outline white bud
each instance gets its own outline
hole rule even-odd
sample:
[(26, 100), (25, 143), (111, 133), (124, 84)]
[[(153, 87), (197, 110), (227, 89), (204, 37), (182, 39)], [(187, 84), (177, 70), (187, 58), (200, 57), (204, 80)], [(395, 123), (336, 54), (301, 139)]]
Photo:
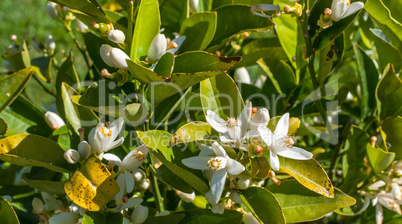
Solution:
[(77, 28), (78, 28), (80, 32), (83, 32), (88, 30), (89, 29), (88, 26), (78, 19), (76, 19)]
[(231, 195), (232, 202), (233, 200), (235, 203), (244, 204), (239, 195), (237, 192), (233, 192)]
[(49, 2), (47, 5), (46, 10), (49, 16), (53, 19), (57, 19), (58, 17), (58, 12), (57, 7), (56, 9), (57, 4), (52, 2)]
[(65, 123), (61, 117), (55, 113), (50, 111), (47, 111), (45, 114), (45, 119), (47, 124), (54, 130), (56, 130), (65, 125)]
[(68, 163), (73, 164), (77, 163), (80, 159), (80, 155), (76, 150), (72, 149), (69, 149), (64, 152), (64, 157)]
[(251, 121), (250, 122), (249, 126), (249, 130), (253, 130), (257, 131), (258, 127), (260, 126), (265, 127), (267, 126), (270, 119), (270, 116), (268, 110), (264, 108), (260, 109), (254, 114), (254, 115)]
[(182, 192), (179, 191), (178, 195), (183, 201), (189, 203), (191, 202), (195, 199), (195, 195), (196, 196), (194, 192), (193, 192), (190, 194)]
[(140, 169), (136, 169), (138, 170), (133, 171), (133, 176), (135, 181), (139, 182), (146, 178), (146, 175), (144, 171)]
[(145, 179), (145, 180), (142, 181), (139, 185), (141, 189), (146, 190), (150, 187), (150, 185), (149, 181)]
[(55, 215), (49, 219), (49, 224), (77, 224), (78, 220), (79, 220), (77, 216), (75, 214), (71, 213), (63, 213)]
[(32, 202), (32, 206), (35, 214), (42, 214), (44, 210), (44, 205), (43, 201), (39, 198), (35, 197)]
[(401, 198), (401, 191), (398, 184), (396, 183), (392, 183), (391, 187), (392, 186), (391, 192), (392, 194), (392, 198), (396, 200), (401, 200), (402, 196)]
[(3, 67), (8, 70), (13, 72), (14, 71), (15, 71), (14, 67), (12, 65), (8, 60), (4, 60), (3, 63)]
[(122, 166), (125, 170), (130, 171), (132, 171), (138, 168), (143, 162), (147, 156), (149, 151), (146, 145), (142, 145), (138, 147), (129, 152), (125, 157), (122, 162)]
[(111, 46), (107, 44), (103, 44), (100, 48), (100, 55), (103, 60), (107, 65), (111, 67), (115, 67), (115, 65), (111, 59), (110, 53), (113, 48), (112, 46), (111, 48)]
[(7, 203), (12, 203), (12, 197), (9, 195), (3, 195), (2, 198), (3, 198), (7, 201), (9, 202)]
[(240, 177), (237, 183), (238, 183), (240, 189), (246, 189), (250, 187), (251, 181), (250, 179), (244, 177)]
[(223, 214), (224, 212), (224, 206), (221, 204), (215, 204), (217, 205), (213, 205), (211, 209), (212, 212), (218, 214)]
[(110, 58), (111, 60), (115, 66), (121, 69), (126, 70), (128, 69), (128, 66), (126, 61), (127, 59), (130, 60), (130, 58), (125, 52), (118, 48), (112, 48), (112, 49), (110, 52)]
[(241, 68), (237, 68), (234, 73), (234, 81), (238, 83), (242, 83), (249, 84), (251, 83), (250, 78), (250, 76), (246, 68), (244, 67), (239, 67)]
[(81, 158), (84, 159), (88, 158), (91, 153), (91, 147), (88, 143), (87, 141), (81, 141), (78, 146), (78, 151), (80, 155)]
[(136, 206), (131, 216), (131, 221), (135, 224), (140, 224), (144, 222), (148, 218), (148, 214), (149, 210), (148, 208), (142, 205), (137, 205), (139, 206)]
[(159, 34), (157, 35), (156, 35), (152, 42), (148, 51), (148, 58), (149, 62), (153, 64), (157, 62), (165, 53), (167, 48), (167, 43), (166, 38), (164, 34)]
[(110, 30), (109, 32), (108, 30), (107, 36), (108, 34), (108, 39), (113, 42), (116, 43), (123, 43), (125, 40), (125, 34), (120, 30)]
[(196, 12), (198, 12), (199, 6), (199, 0), (190, 0), (190, 8)]
[(52, 35), (48, 35), (47, 37), (46, 35), (46, 42), (47, 50), (48, 48), (51, 52), (52, 51), (56, 48), (56, 44), (54, 40)]
[(244, 213), (242, 220), (244, 223), (245, 224), (259, 224), (260, 222), (250, 213), (246, 213), (245, 215)]

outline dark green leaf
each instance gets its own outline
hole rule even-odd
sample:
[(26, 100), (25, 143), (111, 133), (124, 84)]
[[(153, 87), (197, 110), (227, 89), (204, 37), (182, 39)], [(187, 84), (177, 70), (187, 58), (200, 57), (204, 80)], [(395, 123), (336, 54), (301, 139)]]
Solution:
[(156, 65), (154, 71), (157, 74), (162, 77), (166, 77), (166, 78), (170, 77), (171, 74), (173, 70), (174, 64), (174, 56), (172, 53), (168, 52), (162, 56)]
[(4, 54), (3, 57), (5, 60), (9, 61), (12, 66), (16, 72), (17, 71), (26, 68), (30, 67), (31, 65), (31, 61), (28, 49), (26, 45), (25, 40), (22, 44), (22, 50), (14, 53), (8, 54)]
[(1, 118), (0, 119), (0, 135), (4, 135), (3, 136), (8, 132), (8, 126), (6, 122)]
[(28, 184), (28, 185), (41, 191), (43, 191), (54, 194), (61, 195), (65, 195), (64, 186), (64, 182), (55, 181), (41, 180), (37, 180), (25, 178), (23, 178)]
[(389, 64), (384, 71), (381, 79), (378, 84), (376, 89), (377, 107), (378, 112), (380, 119), (384, 119), (389, 116), (401, 114), (402, 110), (402, 82), (400, 78), (396, 76), (393, 66)]
[(389, 63), (393, 64), (394, 67), (396, 71), (400, 71), (402, 62), (402, 58), (401, 55), (397, 49), (393, 46), (392, 45), (389, 40), (381, 30), (377, 29), (370, 29), (370, 31), (375, 35), (372, 35), (375, 43), (377, 52), (379, 59), (380, 72), (381, 71), (383, 71)]
[(211, 224), (218, 224), (227, 223), (236, 224), (240, 224), (243, 216), (242, 213), (232, 210), (225, 210), (223, 214), (215, 214), (210, 211), (212, 210), (198, 209), (196, 210), (192, 210), (176, 213), (174, 214), (185, 214), (185, 217), (178, 223), (181, 224), (202, 224), (206, 223)]
[(173, 32), (175, 32), (179, 33), (181, 24), (190, 14), (190, 10), (189, 1), (187, 0), (173, 0), (175, 1), (169, 0), (171, 1), (164, 1), (160, 3), (160, 5), (161, 27), (165, 27), (165, 32), (167, 36), (172, 35), (171, 38), (173, 37)]
[(166, 167), (165, 165), (161, 165), (158, 169), (155, 169), (156, 174), (159, 179), (169, 185), (182, 192), (190, 194), (194, 192), (193, 191), (192, 187)]
[(20, 223), (15, 212), (13, 208), (8, 201), (1, 197), (0, 198), (0, 216), (3, 223), (12, 224), (18, 224)]
[(96, 1), (97, 0), (50, 0), (52, 1), (66, 6), (73, 9), (76, 9), (94, 17), (94, 18), (101, 19), (105, 22), (109, 20), (108, 19), (100, 6)]

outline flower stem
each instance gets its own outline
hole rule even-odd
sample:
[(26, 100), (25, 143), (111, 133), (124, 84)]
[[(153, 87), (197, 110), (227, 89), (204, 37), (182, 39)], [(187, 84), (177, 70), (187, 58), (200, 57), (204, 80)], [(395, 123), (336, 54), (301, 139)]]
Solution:
[(131, 49), (132, 45), (131, 47), (132, 42), (133, 30), (134, 22), (133, 24), (134, 18), (134, 2), (130, 0), (128, 0), (128, 22), (127, 39), (126, 37), (127, 42), (127, 46), (126, 51), (127, 55), (130, 55)]
[[(150, 181), (151, 179), (151, 185), (154, 193), (155, 203), (157, 210), (160, 212), (164, 211), (164, 206), (163, 199), (161, 196), (160, 190), (159, 188), (157, 179), (153, 172), (149, 168), (149, 172), (151, 176)], [(151, 152), (149, 152), (149, 156), (150, 162), (149, 166), (153, 166), (154, 164), (154, 160), (153, 156)]]

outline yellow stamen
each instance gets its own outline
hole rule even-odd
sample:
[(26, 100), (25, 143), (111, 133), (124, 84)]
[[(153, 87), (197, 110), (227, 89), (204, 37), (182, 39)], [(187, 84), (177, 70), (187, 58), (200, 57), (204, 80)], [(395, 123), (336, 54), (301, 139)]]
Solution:
[(284, 146), (287, 147), (292, 148), (295, 143), (293, 139), (290, 135), (287, 135), (284, 139)]
[(209, 159), (207, 167), (214, 171), (215, 171), (221, 168), (222, 164), (221, 165), (221, 160), (217, 159), (214, 159), (214, 158), (210, 160)]
[(144, 160), (145, 160), (145, 154), (141, 151), (136, 150), (134, 151), (132, 156), (140, 162)]
[(233, 118), (229, 118), (226, 123), (227, 123), (227, 127), (232, 128), (236, 127), (237, 125), (237, 119)]
[(102, 127), (100, 130), (103, 135), (107, 138), (112, 136), (112, 132), (109, 128), (105, 127)]

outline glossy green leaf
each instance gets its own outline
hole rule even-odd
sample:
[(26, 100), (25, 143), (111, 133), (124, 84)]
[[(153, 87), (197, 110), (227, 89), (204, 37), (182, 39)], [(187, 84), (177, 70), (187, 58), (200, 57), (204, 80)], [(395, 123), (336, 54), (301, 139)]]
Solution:
[(217, 134), (208, 123), (204, 122), (200, 122), (196, 121), (197, 122), (191, 122), (184, 125), (179, 128), (173, 135), (169, 142), (168, 146), (170, 147), (178, 144), (190, 142), (206, 140), (212, 137), (213, 136), (217, 136)]
[(31, 60), (32, 67), (35, 71), (36, 74), (44, 81), (50, 81), (52, 77), (51, 70), (52, 62), (53, 58), (51, 57), (38, 57)]
[(1, 118), (0, 119), (0, 135), (4, 136), (8, 131), (8, 126), (6, 122)]
[(32, 76), (34, 72), (32, 68), (28, 68), (21, 70), (12, 74), (2, 79), (0, 79), (0, 88), (1, 92), (0, 97), (0, 112), (4, 110), (7, 106), (11, 104), (22, 91)]
[(141, 83), (148, 84), (152, 82), (164, 81), (166, 78), (159, 75), (150, 69), (142, 65), (130, 60), (127, 60), (128, 67), (129, 73), (130, 71), (131, 78), (135, 79), (141, 82)]
[(135, 23), (135, 27), (131, 47), (130, 58), (134, 61), (140, 60), (144, 61), (148, 53), (148, 50), (155, 36), (159, 33), (160, 25), (159, 4), (157, 0), (142, 0), (140, 3)]
[(27, 178), (23, 178), (28, 184), (28, 185), (41, 191), (59, 195), (65, 195), (64, 186), (64, 182), (53, 181), (45, 180), (36, 180)]
[(101, 19), (105, 22), (109, 20), (108, 19), (99, 4), (94, 0), (52, 0), (52, 2), (58, 3), (66, 6), (73, 9), (76, 9), (96, 18)]
[(136, 132), (138, 137), (147, 147), (158, 151), (162, 153), (167, 160), (172, 161), (172, 160), (174, 156), (172, 152), (172, 150), (168, 144), (170, 139), (172, 138), (172, 134), (168, 132), (159, 130), (149, 130), (151, 131), (147, 131), (143, 132), (139, 131)]
[(162, 56), (156, 65), (154, 71), (157, 74), (162, 77), (166, 77), (166, 78), (170, 77), (174, 67), (174, 56), (172, 53), (168, 52)]
[(18, 219), (17, 215), (10, 203), (2, 197), (0, 197), (0, 216), (3, 223), (12, 224), (18, 224), (20, 223)]
[(402, 114), (402, 82), (400, 78), (396, 75), (392, 65), (388, 65), (384, 71), (381, 79), (378, 84), (376, 89), (377, 107), (378, 112), (380, 119), (384, 119), (389, 116)]
[[(169, 0), (171, 1), (164, 1), (160, 3), (161, 28), (162, 27), (166, 28), (165, 29), (165, 34), (168, 35), (172, 35), (173, 31), (179, 33), (181, 24), (190, 14), (190, 10), (189, 1), (187, 0), (177, 0), (173, 1)], [(173, 38), (173, 36), (170, 37)]]
[(180, 31), (180, 35), (185, 35), (186, 39), (183, 43), (179, 50), (181, 52), (197, 50), (203, 50), (209, 45), (213, 38), (215, 34), (217, 23), (217, 16), (216, 12), (203, 12), (194, 14), (182, 22)]
[(292, 176), (301, 184), (305, 187), (319, 194), (329, 198), (334, 198), (334, 188), (331, 182), (326, 173), (322, 167), (315, 159), (305, 160), (295, 160), (279, 156), (280, 166), (280, 171), (288, 174)]
[(389, 40), (381, 30), (377, 29), (370, 29), (370, 31), (375, 35), (372, 35), (376, 46), (377, 54), (378, 54), (380, 71), (383, 71), (389, 63), (393, 64), (394, 67), (396, 71), (400, 71), (402, 63), (402, 59), (401, 55), (397, 49), (393, 46), (392, 45)]
[(268, 186), (267, 189), (273, 193), (281, 205), (285, 218), (288, 223), (294, 223), (311, 221), (316, 220), (337, 209), (354, 205), (357, 201), (355, 199), (345, 194), (340, 190), (335, 188), (334, 198), (324, 197), (305, 188), (296, 181), (283, 181), (279, 186), (273, 185)]
[(380, 172), (385, 170), (386, 168), (390, 166), (393, 161), (395, 157), (395, 153), (391, 152), (386, 152), (379, 148), (375, 148), (373, 147), (369, 144), (367, 144), (367, 155), (371, 165), (373, 169), (376, 173), (380, 173)]
[(210, 45), (211, 46), (220, 44), (228, 38), (241, 32), (254, 30), (255, 31), (266, 31), (272, 28), (274, 24), (269, 19), (253, 15), (250, 11), (250, 6), (244, 5), (226, 5), (214, 10), (217, 12), (217, 26), (216, 30), (215, 35)]
[[(296, 81), (295, 79), (295, 75), (291, 67), (286, 63), (282, 61), (274, 59), (270, 59), (262, 58), (257, 61), (257, 63), (265, 72), (270, 80), (273, 84), (274, 87), (279, 94), (289, 94), (291, 90), (293, 90), (295, 86)], [(266, 95), (270, 98), (272, 97), (268, 95)], [(264, 93), (264, 88), (263, 91)]]
[(26, 68), (30, 67), (31, 65), (31, 61), (28, 49), (26, 45), (25, 41), (23, 41), (22, 46), (22, 50), (14, 53), (8, 54), (3, 54), (3, 58), (8, 61), (9, 61), (12, 66), (16, 72), (17, 71)]
[(362, 118), (368, 116), (370, 109), (374, 107), (376, 101), (375, 98), (375, 89), (377, 85), (379, 77), (376, 67), (374, 63), (370, 57), (357, 45), (353, 45), (354, 51), (356, 56), (360, 82), (362, 99)]
[(243, 216), (243, 214), (239, 212), (232, 210), (225, 210), (223, 214), (215, 214), (209, 209), (197, 209), (195, 210), (188, 210), (183, 212), (175, 213), (176, 214), (185, 214), (185, 217), (178, 223), (181, 224), (199, 224), (203, 223), (214, 224), (228, 223), (235, 224), (240, 224)]
[(75, 203), (79, 206), (87, 210), (92, 211), (98, 211), (112, 199), (119, 191), (119, 187), (117, 183), (106, 167), (99, 159), (96, 155), (92, 154), (82, 165), (79, 170), (75, 171), (68, 181), (64, 184), (64, 189), (68, 197)]
[(401, 160), (402, 158), (402, 132), (399, 130), (402, 130), (402, 117), (400, 116), (396, 116), (394, 117), (390, 117), (386, 119), (383, 123), (381, 127), (381, 129), (386, 135), (386, 139), (383, 140), (391, 145), (391, 148), (388, 150), (395, 153), (395, 160)]
[(201, 100), (203, 108), (204, 114), (207, 114), (207, 111), (210, 110), (214, 112), (219, 116), (224, 119), (228, 117), (238, 117), (240, 114), (244, 106), (244, 102), (236, 85), (231, 77), (225, 73), (210, 78), (205, 80), (200, 83), (200, 88)]
[(252, 187), (241, 191), (240, 197), (253, 214), (255, 218), (257, 218), (260, 222), (268, 224), (272, 223), (273, 224), (286, 223), (284, 215), (281, 207), (278, 201), (274, 195), (269, 191), (265, 189), (257, 187)]
[(153, 155), (155, 155), (162, 163), (164, 165), (171, 171), (191, 186), (195, 189), (203, 194), (205, 194), (208, 190), (209, 192), (209, 188), (205, 183), (205, 182), (195, 175), (194, 174), (167, 160), (162, 154), (158, 152), (154, 152)]
[(163, 223), (176, 224), (180, 223), (180, 222), (186, 215), (183, 213), (180, 213), (176, 214), (170, 214), (165, 216), (161, 216), (149, 217), (145, 220), (144, 224), (150, 224)]
[(284, 61), (288, 60), (286, 53), (282, 47), (280, 46), (273, 46), (275, 47), (258, 48), (251, 52), (242, 56), (242, 61), (239, 62), (233, 69), (244, 66), (250, 66), (256, 64), (257, 60), (261, 58), (270, 59), (282, 60)]
[(0, 140), (0, 159), (11, 163), (22, 166), (35, 166), (44, 167), (57, 172), (71, 172), (74, 166), (68, 163), (64, 158), (64, 150), (60, 148), (57, 143), (47, 138), (42, 137), (37, 135), (27, 134), (19, 134), (4, 138)]
[(157, 169), (155, 169), (155, 173), (158, 178), (159, 179), (163, 182), (182, 192), (186, 193), (191, 194), (193, 191), (192, 187), (174, 173), (164, 165), (162, 165)]

